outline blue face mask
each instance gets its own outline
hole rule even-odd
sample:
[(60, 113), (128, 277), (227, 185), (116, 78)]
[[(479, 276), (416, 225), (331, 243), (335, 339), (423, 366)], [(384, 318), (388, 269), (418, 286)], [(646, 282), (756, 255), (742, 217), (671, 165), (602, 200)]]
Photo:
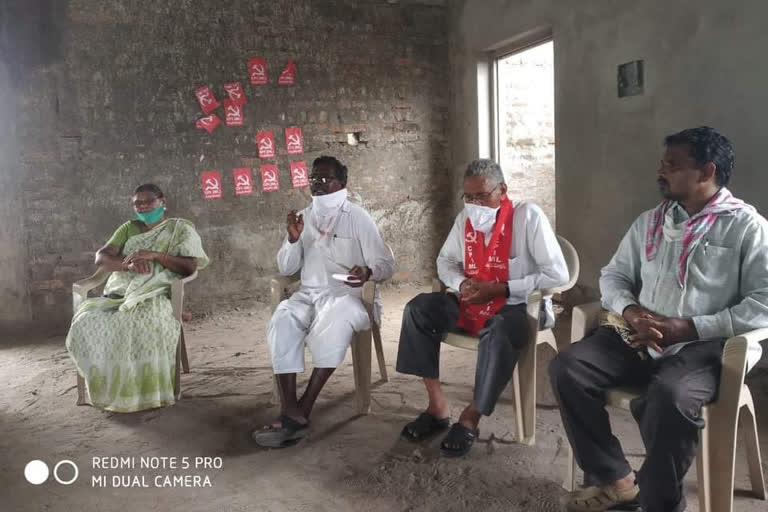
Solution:
[(165, 205), (161, 205), (156, 208), (150, 211), (146, 212), (137, 212), (136, 214), (137, 218), (146, 224), (153, 224), (159, 221), (163, 216), (165, 212)]

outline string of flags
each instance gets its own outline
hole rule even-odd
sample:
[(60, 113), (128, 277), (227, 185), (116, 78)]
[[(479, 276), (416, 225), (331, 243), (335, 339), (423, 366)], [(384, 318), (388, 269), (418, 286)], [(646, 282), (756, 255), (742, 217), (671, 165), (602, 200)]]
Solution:
[[(201, 173), (201, 185), (204, 199), (220, 199), (223, 195), (222, 177), (220, 170), (208, 170)], [(253, 168), (236, 168), (232, 170), (235, 196), (251, 195), (254, 191)], [(265, 163), (260, 166), (261, 192), (274, 192), (280, 189), (278, 165), (271, 163)], [(303, 188), (309, 185), (308, 167), (305, 161), (290, 162), (290, 174), (293, 188)]]
[[(240, 81), (222, 84), (227, 97), (220, 103), (215, 96), (209, 85), (202, 86), (195, 90), (195, 95), (201, 110), (205, 116), (196, 120), (195, 127), (211, 134), (223, 121), (214, 111), (223, 104), (223, 115), (225, 126), (244, 126), (244, 106), (247, 102), (247, 97)], [(201, 173), (201, 185), (204, 199), (220, 199), (223, 195), (222, 176), (220, 170), (208, 170)], [(236, 168), (232, 170), (235, 196), (251, 195), (254, 191), (253, 168)], [(247, 62), (250, 85), (261, 86), (269, 84), (266, 59), (262, 57), (252, 57)], [(275, 135), (271, 130), (257, 131), (256, 142), (259, 158), (265, 159), (277, 157), (277, 149)], [(280, 190), (278, 166), (274, 163), (263, 163), (259, 169), (262, 192), (271, 192)], [(300, 127), (291, 127), (284, 130), (285, 150), (290, 155), (298, 155), (304, 153), (303, 135)], [(290, 174), (293, 188), (303, 188), (309, 185), (308, 169), (305, 161), (295, 161), (290, 163)], [(279, 75), (277, 82), (281, 86), (291, 86), (295, 84), (296, 63), (291, 58)]]

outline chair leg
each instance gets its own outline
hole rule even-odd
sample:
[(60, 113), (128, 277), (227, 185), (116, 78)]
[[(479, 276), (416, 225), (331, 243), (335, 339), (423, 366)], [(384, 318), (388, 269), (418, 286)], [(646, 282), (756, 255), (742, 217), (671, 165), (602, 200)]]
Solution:
[(383, 350), (380, 328), (377, 324), (373, 323), (372, 328), (372, 333), (374, 345), (378, 362), (379, 370), (381, 379), (384, 383), (389, 381), (386, 368)]
[(358, 414), (367, 415), (370, 410), (371, 380), (371, 330), (358, 333), (352, 343), (353, 369), (356, 393), (356, 398)]
[(577, 486), (576, 483), (576, 464), (572, 446), (568, 442), (567, 470), (566, 478), (563, 484), (564, 490), (571, 492), (575, 490)]
[(516, 431), (518, 442), (522, 443), (524, 442), (525, 434), (523, 422), (523, 415), (522, 408), (523, 406), (521, 394), (521, 387), (519, 365), (517, 365), (513, 372), (512, 380), (514, 400)]
[(174, 372), (174, 396), (176, 400), (179, 400), (181, 396), (180, 389), (180, 379), (182, 359), (182, 345), (183, 333), (180, 339), (178, 346), (177, 344), (176, 362)]
[(705, 418), (706, 426), (700, 431), (699, 438), (699, 442), (697, 450), (696, 463), (698, 486), (699, 508), (700, 512), (712, 512), (712, 489), (710, 456), (711, 434), (705, 406), (702, 410), (702, 414)]
[(536, 399), (536, 356), (537, 348), (535, 341), (527, 346), (521, 353), (517, 366), (519, 371), (518, 372), (521, 400), (520, 412), (522, 416), (522, 434), (521, 442), (528, 445), (535, 445)]
[(753, 400), (748, 388), (745, 385), (742, 392), (745, 396), (743, 398), (745, 402), (740, 411), (740, 417), (739, 421), (742, 434), (745, 440), (746, 453), (752, 492), (755, 497), (762, 500), (766, 500), (766, 489), (762, 467), (755, 412)]
[(85, 397), (86, 393), (85, 383), (84, 379), (76, 369), (77, 375), (77, 400), (76, 405), (80, 406), (83, 405), (88, 405)]
[(181, 361), (183, 373), (189, 373), (189, 363), (188, 358), (185, 341), (184, 331), (182, 326), (180, 333), (180, 339)]

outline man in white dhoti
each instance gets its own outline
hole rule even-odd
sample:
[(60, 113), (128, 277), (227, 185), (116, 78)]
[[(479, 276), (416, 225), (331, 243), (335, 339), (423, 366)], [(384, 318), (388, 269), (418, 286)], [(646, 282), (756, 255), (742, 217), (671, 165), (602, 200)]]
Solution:
[[(361, 299), (363, 283), (370, 279), (385, 280), (392, 276), (394, 265), (393, 256), (379, 234), (376, 224), (365, 210), (347, 201), (347, 168), (334, 157), (321, 156), (314, 161), (310, 178), (312, 204), (300, 212), (292, 211), (288, 214), (286, 236), (276, 258), (281, 275), (289, 276), (301, 271), (301, 288), (287, 300), (281, 302), (273, 315), (267, 330), (267, 336), (274, 371), (279, 381), (281, 405), (280, 416), (276, 422), (253, 432), (252, 437), (259, 445), (269, 447), (285, 447), (297, 443), (308, 431), (310, 414), (316, 399), (327, 380), (344, 358), (355, 333), (370, 328), (370, 319)], [(314, 368), (305, 392), (297, 400), (296, 373), (304, 371), (304, 347), (311, 351)], [(334, 274), (347, 274), (354, 277), (344, 281), (333, 279)]]

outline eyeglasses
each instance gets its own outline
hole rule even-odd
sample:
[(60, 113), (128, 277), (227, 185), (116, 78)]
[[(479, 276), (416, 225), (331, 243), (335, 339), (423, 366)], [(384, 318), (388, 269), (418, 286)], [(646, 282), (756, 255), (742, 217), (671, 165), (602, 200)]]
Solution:
[(322, 176), (315, 174), (311, 174), (309, 177), (309, 181), (312, 182), (318, 182), (324, 184), (324, 185), (329, 183), (332, 181), (338, 179), (334, 177), (331, 177)]
[(472, 195), (469, 195), (465, 193), (461, 195), (461, 198), (464, 202), (469, 203), (477, 204), (478, 203), (484, 203), (488, 201), (493, 193), (499, 186), (498, 183), (491, 191)]

